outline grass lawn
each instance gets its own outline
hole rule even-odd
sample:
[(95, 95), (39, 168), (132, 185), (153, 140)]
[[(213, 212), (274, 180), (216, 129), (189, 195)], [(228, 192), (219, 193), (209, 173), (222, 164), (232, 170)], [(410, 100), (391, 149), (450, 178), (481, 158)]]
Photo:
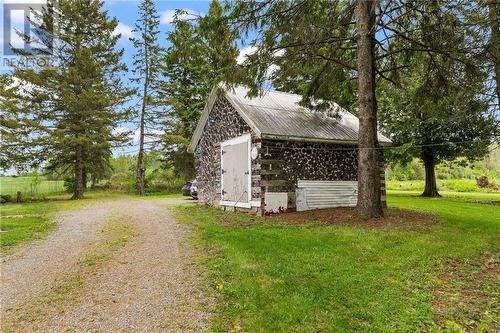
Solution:
[[(389, 332), (439, 331), (482, 330), (498, 320), (499, 285), (500, 205), (469, 202), (463, 197), (429, 199), (389, 193), (388, 206), (431, 212), (439, 216), (439, 222), (427, 228), (418, 229), (384, 228), (310, 224), (294, 225), (272, 223), (268, 220), (241, 214), (226, 213), (219, 210), (197, 206), (180, 206), (175, 211), (179, 219), (196, 227), (195, 242), (210, 254), (202, 259), (208, 273), (208, 282), (219, 300), (213, 320), (213, 331), (284, 332)], [(251, 220), (258, 224), (237, 227), (227, 226), (232, 222), (243, 224)]]
[(59, 200), (61, 201), (45, 201), (25, 203), (16, 203), (2, 204), (0, 211), (1, 220), (0, 221), (0, 251), (6, 253), (22, 242), (42, 237), (55, 228), (55, 224), (53, 220), (55, 213), (61, 210), (70, 209), (83, 203), (79, 201)]
[(48, 180), (44, 177), (40, 177), (40, 183), (37, 187), (33, 185), (33, 177), (25, 176), (27, 177), (0, 177), (0, 194), (16, 195), (17, 191), (21, 191), (25, 195), (35, 196), (38, 195), (44, 195), (53, 193), (64, 192), (64, 181), (60, 180)]
[[(461, 202), (490, 203), (495, 202), (497, 205), (500, 201), (500, 192), (466, 192), (444, 191), (440, 191), (440, 196), (441, 195), (448, 200), (457, 200)], [(406, 197), (417, 197), (421, 195), (423, 191), (391, 190), (386, 190), (390, 197), (397, 197), (401, 196)], [(431, 200), (440, 200), (439, 198), (437, 199), (428, 199)]]
[[(438, 191), (450, 191), (470, 193), (471, 192), (483, 192), (485, 193), (490, 192), (500, 194), (500, 191), (490, 188), (481, 188), (477, 185), (476, 180), (472, 179), (437, 179), (437, 183)], [(388, 190), (408, 191), (416, 191), (423, 192), (425, 184), (424, 180), (409, 180), (401, 181), (393, 180), (389, 180), (385, 182)], [(495, 180), (490, 179), (491, 182)]]

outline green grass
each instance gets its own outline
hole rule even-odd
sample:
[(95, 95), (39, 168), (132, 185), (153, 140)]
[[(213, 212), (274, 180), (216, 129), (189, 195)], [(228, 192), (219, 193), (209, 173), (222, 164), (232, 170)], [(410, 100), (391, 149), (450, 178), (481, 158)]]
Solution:
[[(478, 187), (475, 180), (471, 179), (438, 179), (437, 182), (438, 191), (470, 192), (490, 192), (500, 194), (500, 191), (494, 189), (486, 188), (482, 188)], [(393, 180), (389, 180), (386, 182), (388, 190), (411, 191), (418, 191), (422, 192), (424, 188), (425, 182), (422, 180), (409, 180), (401, 181)]]
[(33, 186), (33, 177), (26, 176), (24, 177), (0, 177), (0, 194), (7, 195), (16, 195), (17, 191), (23, 192), (23, 194), (32, 196), (43, 195), (65, 191), (63, 186), (64, 181), (48, 180), (44, 177), (40, 177), (41, 183), (37, 186)]
[[(464, 192), (444, 191), (440, 191), (440, 195), (444, 198), (451, 200), (455, 200), (468, 202), (485, 203), (500, 202), (500, 192)], [(386, 192), (390, 195), (394, 196), (413, 197), (417, 197), (421, 195), (422, 191), (393, 190), (389, 190)], [(428, 200), (434, 200), (433, 198)]]
[(43, 237), (56, 227), (53, 219), (56, 213), (61, 210), (65, 210), (77, 207), (83, 201), (75, 201), (63, 200), (61, 201), (45, 201), (26, 203), (19, 203), (2, 204), (0, 207), (0, 252), (6, 252), (11, 250), (16, 246), (23, 242)]
[[(484, 326), (493, 320), (483, 305), (477, 305), (479, 315), (473, 318), (452, 302), (447, 307), (453, 315), (440, 317), (433, 306), (435, 299), (433, 288), (440, 283), (440, 273), (445, 269), (444, 260), (451, 260), (479, 262), (487, 252), (498, 255), (500, 240), (500, 206), (468, 202), (459, 197), (432, 199), (389, 194), (388, 206), (420, 210), (435, 213), (441, 221), (429, 229), (413, 230), (383, 228), (375, 229), (347, 226), (323, 225), (295, 225), (273, 224), (264, 219), (241, 214), (233, 214), (210, 208), (197, 206), (181, 206), (176, 209), (176, 215), (180, 220), (195, 226), (198, 231), (196, 241), (210, 253), (203, 261), (208, 273), (208, 283), (217, 295), (218, 303), (213, 320), (213, 331), (289, 332), (413, 332), (425, 329), (432, 331), (466, 325)], [(252, 226), (232, 227), (220, 225), (216, 221), (249, 221), (263, 222)]]

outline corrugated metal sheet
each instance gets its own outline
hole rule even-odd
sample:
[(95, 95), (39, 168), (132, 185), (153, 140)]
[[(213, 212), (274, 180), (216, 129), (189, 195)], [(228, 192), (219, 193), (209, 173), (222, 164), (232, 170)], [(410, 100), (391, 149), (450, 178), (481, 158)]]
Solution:
[(296, 207), (297, 211), (302, 211), (316, 209), (338, 207), (354, 207), (357, 203), (357, 193), (358, 185), (357, 181), (320, 181), (298, 180), (296, 192)]
[[(260, 132), (264, 136), (269, 136), (310, 139), (357, 142), (358, 136), (358, 119), (338, 105), (334, 105), (335, 109), (339, 110), (339, 119), (327, 116), (323, 113), (311, 111), (299, 105), (301, 99), (300, 95), (291, 94), (275, 91), (269, 91), (264, 93), (264, 95), (252, 98), (247, 97), (248, 89), (241, 86), (226, 91), (226, 96), (246, 117)], [(389, 143), (390, 140), (379, 134), (379, 141)]]

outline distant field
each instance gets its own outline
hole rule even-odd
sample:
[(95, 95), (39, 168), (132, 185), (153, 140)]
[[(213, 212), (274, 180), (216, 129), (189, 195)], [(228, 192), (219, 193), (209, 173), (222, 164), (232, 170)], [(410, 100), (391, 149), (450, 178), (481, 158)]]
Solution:
[(56, 193), (64, 191), (64, 186), (63, 188), (64, 181), (61, 180), (57, 181), (53, 180), (48, 180), (44, 177), (40, 177), (41, 181), (38, 186), (34, 186), (33, 181), (33, 177), (25, 176), (27, 177), (0, 177), (0, 194), (4, 194), (15, 195), (17, 191), (21, 191), (26, 195), (38, 195)]
[[(438, 179), (437, 182), (438, 190), (441, 191), (466, 192), (495, 192), (500, 193), (500, 191), (492, 189), (482, 188), (478, 187), (475, 180), (471, 179), (445, 179), (447, 180)], [(390, 181), (390, 180), (386, 182), (388, 190), (411, 191), (423, 191), (425, 182), (422, 180)]]

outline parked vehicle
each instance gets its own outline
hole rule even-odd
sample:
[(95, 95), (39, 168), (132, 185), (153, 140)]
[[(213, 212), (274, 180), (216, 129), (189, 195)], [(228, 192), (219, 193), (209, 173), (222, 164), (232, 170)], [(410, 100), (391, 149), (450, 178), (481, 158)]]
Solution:
[(192, 183), (191, 187), (190, 188), (190, 193), (193, 199), (197, 200), (198, 199), (197, 186), (197, 182), (195, 179)]
[(181, 190), (183, 196), (191, 196), (191, 189), (192, 181), (186, 181), (182, 187)]

